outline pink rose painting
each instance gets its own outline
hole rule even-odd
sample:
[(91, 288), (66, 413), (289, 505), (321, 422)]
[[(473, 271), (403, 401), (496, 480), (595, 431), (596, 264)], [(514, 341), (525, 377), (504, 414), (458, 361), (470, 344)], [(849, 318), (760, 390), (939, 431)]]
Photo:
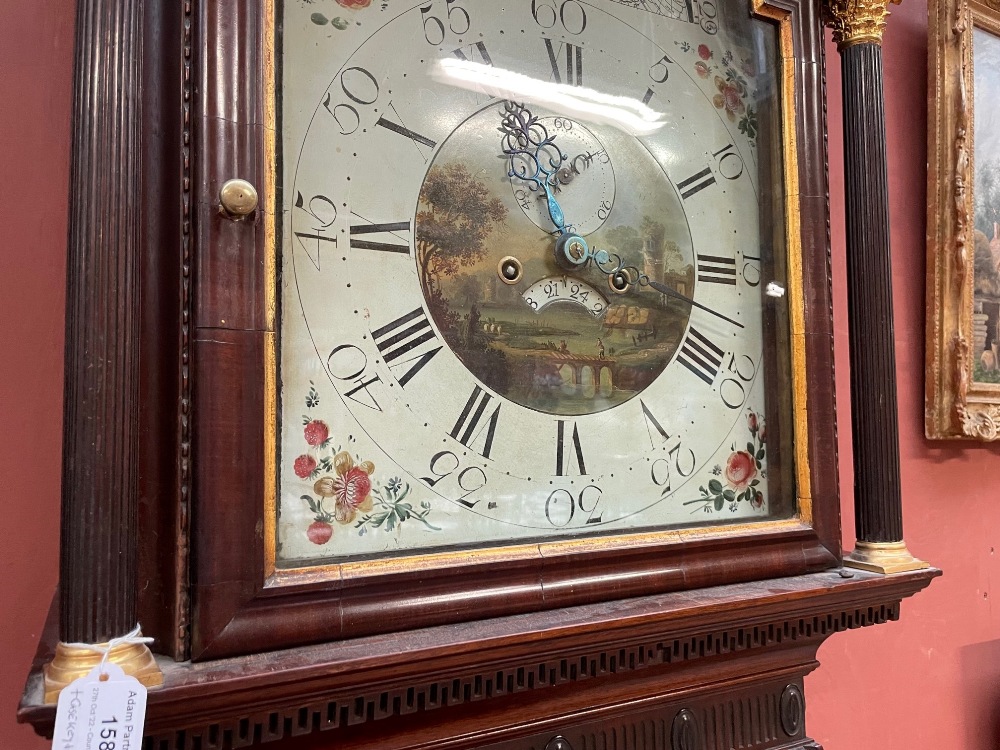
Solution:
[(700, 497), (683, 503), (687, 505), (701, 505), (705, 512), (721, 511), (728, 505), (731, 512), (736, 512), (741, 502), (760, 512), (765, 509), (766, 499), (761, 487), (761, 480), (766, 477), (765, 461), (766, 449), (764, 440), (765, 428), (764, 421), (760, 414), (752, 410), (748, 410), (745, 423), (751, 438), (744, 450), (738, 450), (734, 444), (724, 467), (716, 466), (712, 473), (722, 478), (712, 478), (707, 484), (700, 487)]
[(725, 477), (730, 486), (735, 490), (743, 490), (747, 488), (757, 473), (754, 457), (745, 451), (737, 451), (732, 454), (728, 460), (725, 470)]

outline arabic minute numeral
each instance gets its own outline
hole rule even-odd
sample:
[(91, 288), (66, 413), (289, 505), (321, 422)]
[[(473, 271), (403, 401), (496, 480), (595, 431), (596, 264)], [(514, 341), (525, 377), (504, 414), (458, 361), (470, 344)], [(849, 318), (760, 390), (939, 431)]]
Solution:
[(756, 287), (760, 284), (761, 278), (760, 257), (748, 255), (744, 253), (743, 256), (744, 263), (742, 269), (742, 276), (745, 282), (751, 287)]
[(712, 154), (717, 166), (718, 173), (727, 180), (736, 180), (743, 174), (745, 167), (743, 160), (732, 144), (729, 144)]
[[(670, 68), (667, 66), (675, 63), (666, 55), (662, 55), (664, 56), (649, 68), (649, 76), (654, 84), (664, 84), (669, 78)], [(648, 104), (655, 94), (654, 87), (649, 86), (642, 100), (644, 104)]]
[[(324, 243), (331, 243), (333, 247), (337, 247), (337, 235), (328, 235), (324, 232), (333, 225), (337, 218), (337, 210), (333, 201), (325, 195), (316, 195), (306, 201), (301, 192), (297, 192), (294, 207), (311, 218), (309, 231), (292, 231), (299, 245), (317, 271), (321, 270), (321, 253)], [(297, 213), (296, 218), (301, 215)]]
[[(442, 44), (446, 37), (446, 28), (445, 23), (440, 17), (433, 15), (434, 4), (432, 3), (420, 9), (422, 19), (424, 36), (428, 44), (435, 46)], [(445, 4), (446, 10), (447, 28), (454, 34), (459, 35), (467, 33), (471, 27), (471, 19), (467, 11), (458, 4), (460, 0), (446, 0)]]
[(650, 470), (650, 477), (653, 484), (660, 488), (664, 495), (672, 491), (672, 477), (675, 471), (680, 478), (685, 479), (693, 474), (697, 466), (697, 457), (693, 450), (679, 441), (667, 452), (667, 458), (658, 458), (651, 463)]
[(582, 34), (587, 25), (587, 15), (583, 4), (576, 0), (564, 0), (560, 3), (555, 0), (531, 0), (531, 13), (536, 23), (543, 28), (552, 29), (558, 22), (566, 32), (572, 35)]
[[(357, 66), (352, 66), (343, 70), (339, 77), (342, 93), (355, 104), (365, 107), (373, 105), (377, 100), (380, 93), (380, 86), (372, 73), (365, 69)], [(323, 101), (323, 106), (332, 117), (340, 129), (341, 135), (348, 136), (356, 132), (361, 124), (361, 116), (357, 107), (343, 102), (334, 104), (332, 94), (328, 93)]]
[(381, 377), (370, 368), (367, 354), (359, 347), (353, 344), (343, 344), (334, 348), (327, 357), (326, 366), (329, 373), (337, 382), (354, 384), (353, 388), (343, 394), (344, 397), (373, 410), (381, 412), (381, 406), (370, 388), (381, 381)]
[(686, 200), (717, 183), (715, 174), (716, 173), (726, 180), (732, 181), (737, 179), (743, 174), (745, 167), (742, 159), (731, 143), (712, 154), (715, 164), (715, 172), (714, 174), (712, 165), (708, 165), (676, 185), (682, 198)]
[(603, 517), (600, 507), (603, 491), (595, 485), (588, 485), (576, 496), (567, 489), (558, 489), (551, 492), (546, 501), (545, 508), (546, 519), (553, 527), (564, 527), (569, 525), (576, 517), (578, 510), (587, 515), (585, 525), (594, 525), (602, 523)]
[[(701, 12), (700, 25), (704, 32), (715, 35), (718, 31), (718, 24), (716, 20), (718, 12), (715, 3), (710, 0), (702, 0), (699, 3), (699, 8)], [(692, 3), (695, 0), (687, 0)]]
[(752, 381), (756, 373), (756, 366), (752, 358), (746, 355), (737, 356), (730, 353), (726, 372), (730, 375), (719, 384), (719, 393), (724, 405), (733, 410), (740, 409), (746, 401), (747, 395), (745, 384)]
[(462, 469), (462, 463), (456, 454), (450, 451), (440, 451), (431, 458), (428, 470), (431, 475), (419, 479), (433, 489), (442, 481), (454, 476), (454, 484), (462, 493), (455, 501), (470, 509), (474, 508), (478, 503), (487, 498), (486, 494), (472, 500), (473, 495), (486, 486), (488, 480), (484, 471), (479, 466), (469, 466)]

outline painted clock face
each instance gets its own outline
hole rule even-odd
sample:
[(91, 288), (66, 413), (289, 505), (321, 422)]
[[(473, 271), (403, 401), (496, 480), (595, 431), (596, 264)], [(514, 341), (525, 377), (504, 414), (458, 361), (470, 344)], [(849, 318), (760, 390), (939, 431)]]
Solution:
[(771, 495), (789, 487), (767, 425), (782, 418), (785, 359), (774, 322), (784, 316), (782, 186), (776, 33), (741, 2), (636, 3), (623, 0), (429, 0), (411, 5), (401, 0), (285, 0), (279, 21), (278, 148), (280, 291), (280, 440), (277, 544), (279, 565), (290, 566), (771, 518), (789, 509)]

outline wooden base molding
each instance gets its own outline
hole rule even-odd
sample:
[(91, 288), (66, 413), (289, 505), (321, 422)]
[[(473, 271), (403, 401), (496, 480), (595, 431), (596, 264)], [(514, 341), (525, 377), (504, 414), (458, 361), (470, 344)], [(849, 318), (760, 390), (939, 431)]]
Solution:
[[(898, 619), (901, 600), (924, 588), (940, 571), (931, 568), (893, 576), (841, 570), (541, 612), (198, 663), (159, 660), (164, 676), (164, 687), (149, 693), (145, 750), (223, 750), (326, 730), (339, 750), (467, 750), (577, 750), (604, 746), (593, 738), (608, 732), (635, 736), (637, 749), (704, 750), (739, 747), (767, 750), (816, 747), (805, 735), (802, 678), (817, 666), (815, 651), (833, 633)], [(43, 734), (51, 733), (55, 708), (45, 705), (40, 666), (29, 679), (18, 717)], [(39, 666), (51, 656), (43, 651), (38, 658)], [(561, 736), (568, 744), (550, 744)]]
[[(88, 674), (103, 660), (103, 654), (91, 649), (60, 643), (56, 645), (54, 657), (44, 668), (44, 703), (55, 704), (62, 689), (75, 680)], [(107, 660), (120, 667), (126, 674), (134, 677), (148, 688), (163, 685), (163, 673), (146, 644), (125, 644), (113, 646)], [(104, 647), (108, 644), (95, 644)]]
[(844, 559), (844, 566), (882, 574), (895, 574), (930, 568), (929, 563), (914, 557), (909, 551), (904, 541), (896, 542), (867, 542), (858, 540), (854, 551)]

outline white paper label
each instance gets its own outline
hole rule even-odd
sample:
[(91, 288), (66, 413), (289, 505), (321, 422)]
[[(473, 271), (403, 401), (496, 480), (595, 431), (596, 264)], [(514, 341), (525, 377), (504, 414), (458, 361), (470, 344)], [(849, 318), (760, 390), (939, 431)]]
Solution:
[(137, 680), (125, 674), (120, 667), (109, 663), (104, 666), (105, 680), (101, 679), (100, 667), (96, 667), (87, 675), (76, 680), (61, 691), (58, 701), (53, 738), (53, 750), (137, 750), (141, 747), (148, 689)]

